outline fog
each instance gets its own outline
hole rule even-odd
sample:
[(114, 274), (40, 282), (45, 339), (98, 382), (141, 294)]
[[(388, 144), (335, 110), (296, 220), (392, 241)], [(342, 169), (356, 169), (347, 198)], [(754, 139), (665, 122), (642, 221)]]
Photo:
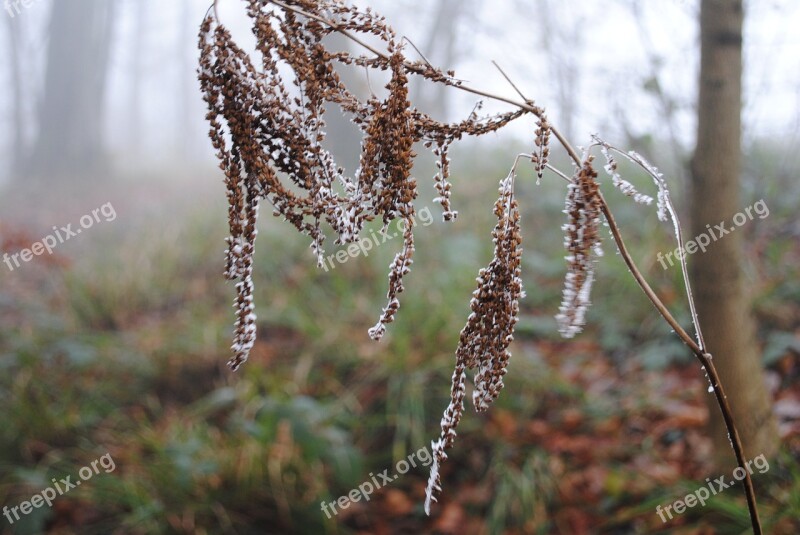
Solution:
[[(367, 3), (386, 14), (393, 26), (435, 64), (456, 69), (458, 76), (481, 88), (516, 98), (515, 92), (491, 62), (496, 61), (526, 95), (547, 108), (553, 121), (580, 145), (594, 132), (626, 144), (627, 138), (650, 135), (670, 142), (671, 149), (690, 151), (693, 140), (697, 64), (697, 2), (665, 0), (658, 1), (558, 2), (550, 0), (485, 2), (465, 1), (443, 21), (437, 18), (438, 2), (380, 1)], [(89, 62), (74, 77), (106, 76), (105, 97), (93, 103), (103, 109), (102, 142), (109, 155), (110, 169), (179, 167), (183, 169), (213, 165), (213, 154), (205, 135), (204, 108), (195, 77), (197, 28), (209, 6), (208, 0), (185, 0), (169, 2), (115, 0), (110, 14), (108, 68), (93, 72)], [(800, 20), (800, 6), (790, 1), (749, 2), (746, 35), (745, 140), (771, 138), (786, 141), (797, 138), (800, 91), (800, 40), (793, 31), (793, 23)], [(0, 26), (0, 77), (6, 90), (0, 94), (0, 177), (7, 183), (14, 172), (12, 162), (26, 158), (18, 152), (32, 150), (41, 123), (58, 130), (57, 117), (36, 122), (42, 108), (53, 3), (43, 0), (25, 6), (7, 1)], [(243, 2), (221, 0), (220, 15), (244, 43), (249, 37)], [(444, 114), (453, 119), (468, 114), (477, 101), (472, 95), (449, 94)], [(522, 141), (528, 136), (532, 125), (521, 122), (510, 130)], [(13, 61), (17, 59), (21, 98), (13, 99)], [(89, 9), (93, 0), (73, 0), (73, 9)], [(62, 51), (65, 59), (80, 53), (79, 48)], [(503, 109), (487, 102), (487, 110)], [(57, 161), (44, 168), (59, 169)]]

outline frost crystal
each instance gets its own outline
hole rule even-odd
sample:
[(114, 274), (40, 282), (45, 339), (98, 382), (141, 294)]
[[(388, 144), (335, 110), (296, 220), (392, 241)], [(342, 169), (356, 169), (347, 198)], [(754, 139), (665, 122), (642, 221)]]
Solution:
[(634, 201), (641, 204), (649, 205), (653, 202), (653, 198), (647, 195), (638, 192), (634, 186), (628, 181), (622, 178), (618, 171), (618, 165), (615, 159), (611, 153), (610, 146), (595, 136), (594, 139), (596, 143), (600, 145), (601, 151), (606, 161), (604, 169), (612, 178), (612, 184), (624, 194), (633, 198)]

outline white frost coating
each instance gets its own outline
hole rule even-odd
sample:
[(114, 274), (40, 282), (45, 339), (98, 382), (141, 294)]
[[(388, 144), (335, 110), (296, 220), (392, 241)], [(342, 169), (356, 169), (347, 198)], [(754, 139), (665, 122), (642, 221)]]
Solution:
[[(680, 249), (684, 250), (684, 244), (678, 216), (670, 197), (670, 193), (664, 175), (653, 165), (648, 162), (645, 158), (635, 151), (623, 152), (595, 138), (596, 142), (609, 150), (620, 154), (639, 166), (649, 174), (658, 188), (657, 201), (658, 214), (659, 220), (664, 221), (671, 219), (674, 233)], [(706, 350), (698, 319), (685, 259), (683, 254), (679, 259), (693, 324), (698, 345), (702, 351)]]
[(474, 389), (472, 397), (473, 402), (476, 412), (483, 412), (487, 410), (491, 400), (489, 377), (494, 364), (494, 359), (490, 358), (482, 361), (480, 366), (474, 377)]
[[(590, 256), (577, 251), (571, 251), (573, 238), (579, 243), (583, 242), (584, 229), (590, 224), (589, 220), (590, 216), (584, 208), (579, 208), (578, 213), (578, 226), (570, 222), (563, 225), (562, 229), (570, 233), (577, 232), (575, 237), (565, 236), (564, 247), (571, 252), (564, 257), (571, 268), (566, 273), (561, 305), (555, 318), (559, 327), (559, 331), (564, 338), (572, 338), (581, 332), (585, 323), (585, 317), (590, 301), (590, 295), (594, 274), (594, 262)], [(564, 213), (571, 214), (576, 208), (576, 201), (582, 198), (582, 191), (578, 183), (573, 182), (568, 185), (571, 194), (567, 195)], [(578, 287), (575, 270), (585, 273), (586, 278), (580, 288)], [(591, 252), (598, 256), (603, 256), (599, 241), (592, 246)], [(593, 225), (599, 225), (597, 221)]]
[(653, 202), (653, 198), (647, 195), (638, 192), (634, 186), (628, 181), (621, 177), (617, 170), (617, 163), (609, 151), (609, 146), (597, 137), (593, 137), (600, 146), (601, 151), (607, 162), (604, 169), (612, 179), (612, 184), (624, 194), (633, 198), (634, 201), (641, 204), (649, 205)]
[(377, 341), (381, 339), (385, 333), (386, 329), (384, 323), (379, 323), (374, 326), (368, 330), (368, 334), (370, 338)]
[(426, 489), (426, 497), (424, 507), (426, 515), (430, 516), (431, 503), (437, 501), (434, 496), (434, 492), (441, 490), (439, 483), (439, 462), (438, 455), (442, 455), (446, 459), (446, 455), (444, 452), (444, 446), (441, 437), (439, 440), (431, 442), (433, 460), (430, 466), (430, 473), (428, 483)]
[(357, 236), (356, 228), (358, 223), (356, 222), (356, 226), (348, 225), (347, 222), (356, 221), (356, 208), (355, 205), (350, 205), (344, 213), (342, 219), (343, 227), (343, 231), (340, 235), (340, 240), (345, 243), (352, 242)]
[(629, 151), (628, 155), (633, 162), (639, 165), (653, 178), (654, 182), (658, 188), (657, 203), (659, 221), (667, 221), (667, 211), (673, 211), (669, 208), (671, 204), (669, 197), (669, 192), (662, 173), (656, 167), (652, 165), (639, 154), (635, 151)]
[[(574, 273), (567, 273), (562, 304), (560, 308), (560, 313), (555, 317), (559, 325), (559, 330), (563, 337), (568, 338), (572, 338), (581, 332), (585, 323), (585, 316), (590, 304), (590, 297), (594, 276), (594, 271), (591, 267), (588, 272), (587, 278), (577, 295), (574, 286)], [(567, 313), (574, 310), (572, 315)]]

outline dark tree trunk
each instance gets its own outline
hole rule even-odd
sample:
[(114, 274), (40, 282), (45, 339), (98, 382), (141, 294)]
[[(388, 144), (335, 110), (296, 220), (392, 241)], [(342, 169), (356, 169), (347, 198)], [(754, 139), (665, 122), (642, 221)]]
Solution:
[[(732, 217), (744, 208), (740, 202), (743, 9), (742, 0), (703, 0), (701, 7), (701, 63), (697, 146), (693, 161), (693, 189), (691, 200), (692, 236), (708, 233), (707, 225), (714, 226), (725, 220), (729, 229)], [(750, 458), (763, 454), (769, 456), (775, 452), (778, 445), (776, 427), (755, 341), (755, 327), (742, 270), (742, 233), (733, 232), (712, 242), (707, 251), (690, 256), (690, 266), (699, 316), (709, 351), (713, 356), (737, 423), (746, 455)], [(724, 465), (731, 461), (730, 445), (722, 419), (713, 397), (708, 395), (717, 462)]]
[(195, 115), (192, 105), (195, 87), (194, 64), (195, 57), (187, 52), (191, 50), (193, 54), (195, 49), (186, 45), (194, 43), (194, 35), (196, 31), (196, 21), (192, 19), (191, 0), (183, 0), (181, 4), (180, 30), (176, 50), (177, 58), (181, 73), (178, 93), (179, 99), (178, 105), (179, 113), (178, 123), (180, 128), (179, 141), (179, 148), (184, 159), (191, 154), (193, 137), (189, 133), (195, 131), (194, 119)]
[(52, 6), (44, 88), (38, 112), (36, 137), (26, 168), (27, 174), (47, 180), (54, 175), (90, 175), (103, 169), (106, 163), (103, 136), (104, 108), (113, 17), (116, 5), (116, 0), (72, 0), (55, 2)]
[(130, 101), (128, 113), (129, 129), (127, 138), (129, 142), (129, 153), (133, 158), (138, 160), (142, 154), (142, 126), (144, 111), (142, 107), (142, 90), (144, 74), (144, 59), (148, 50), (148, 43), (146, 39), (146, 20), (148, 0), (137, 0), (134, 7), (133, 20), (133, 33), (131, 43), (133, 48), (132, 53), (131, 77), (130, 86)]
[[(464, 50), (464, 46), (468, 45), (461, 37), (461, 30), (465, 17), (474, 11), (475, 7), (474, 0), (438, 0), (432, 22), (425, 43), (414, 43), (418, 46), (422, 46), (420, 50), (433, 65), (446, 71), (454, 68), (459, 56)], [(414, 102), (422, 109), (442, 119), (448, 119), (450, 110), (447, 88), (441, 84), (431, 84), (421, 79), (413, 79)]]
[(11, 172), (14, 176), (19, 174), (22, 164), (22, 160), (25, 149), (25, 129), (22, 80), (20, 56), (20, 46), (18, 22), (16, 18), (6, 17), (8, 34), (9, 50), (8, 54), (9, 60), (13, 114), (13, 130)]
[[(352, 147), (357, 146), (362, 134), (359, 130), (342, 111), (338, 105), (327, 104), (326, 108), (325, 119), (327, 126), (327, 135), (323, 145), (331, 152), (339, 165), (346, 169), (351, 176), (359, 166), (359, 152)], [(366, 98), (369, 94), (365, 70), (351, 67), (339, 67), (337, 71), (346, 87), (359, 97)], [(334, 33), (325, 39), (332, 50), (343, 51), (351, 51), (351, 41), (347, 38), (338, 33)]]

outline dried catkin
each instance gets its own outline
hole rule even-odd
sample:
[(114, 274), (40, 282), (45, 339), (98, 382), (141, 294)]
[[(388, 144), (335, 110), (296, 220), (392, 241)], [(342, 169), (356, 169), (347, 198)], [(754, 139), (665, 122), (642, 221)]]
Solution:
[(568, 253), (566, 257), (567, 266), (562, 302), (556, 319), (562, 336), (571, 338), (581, 331), (585, 321), (585, 315), (590, 303), (591, 286), (594, 280), (595, 257), (602, 255), (599, 230), (601, 214), (600, 200), (598, 194), (597, 174), (592, 165), (592, 157), (587, 155), (582, 166), (576, 173), (568, 187), (564, 212), (568, 217), (568, 221), (562, 228), (565, 232), (564, 243)]
[[(246, 361), (255, 341), (256, 321), (253, 296), (252, 265), (259, 200), (267, 200), (274, 216), (284, 219), (309, 238), (318, 265), (324, 265), (324, 224), (334, 231), (337, 245), (357, 242), (366, 224), (376, 219), (386, 227), (395, 222), (404, 222), (403, 247), (390, 266), (388, 303), (369, 335), (378, 340), (399, 309), (404, 277), (410, 270), (414, 248), (414, 220), (418, 186), (411, 172), (415, 156), (413, 144), (422, 141), (439, 147), (440, 169), (435, 182), (446, 220), (456, 215), (450, 208), (448, 146), (465, 135), (480, 135), (497, 130), (525, 113), (518, 111), (490, 117), (472, 116), (456, 124), (441, 123), (414, 108), (408, 100), (409, 76), (420, 76), (432, 82), (455, 86), (462, 82), (426, 63), (408, 60), (386, 20), (370, 9), (361, 10), (337, 0), (283, 0), (283, 7), (266, 0), (248, 0), (247, 7), (259, 57), (257, 64), (234, 42), (229, 31), (210, 13), (202, 23), (199, 38), (200, 55), (198, 76), (208, 110), (209, 134), (225, 175), (230, 233), (227, 242), (225, 276), (237, 283), (236, 320), (231, 366), (234, 370)], [(324, 113), (328, 104), (338, 105), (360, 130), (363, 135), (359, 169), (348, 177), (323, 145), (326, 128)], [(391, 73), (387, 98), (361, 100), (345, 87), (336, 71), (336, 65), (354, 65)], [(374, 36), (384, 44), (387, 54), (379, 56), (327, 51), (323, 37), (341, 30)]]
[(426, 513), (430, 510), (431, 501), (436, 501), (436, 496), (441, 490), (439, 470), (447, 456), (445, 450), (453, 445), (456, 434), (455, 430), (463, 414), (464, 406), (466, 369), (476, 369), (474, 380), (473, 403), (477, 411), (485, 411), (498, 395), (503, 386), (503, 381), (511, 354), (508, 347), (513, 340), (514, 327), (518, 321), (519, 303), (523, 293), (520, 271), (522, 244), (520, 229), (520, 214), (514, 194), (514, 171), (500, 183), (499, 196), (493, 211), (499, 220), (493, 231), (494, 253), (493, 259), (487, 267), (480, 270), (477, 280), (478, 285), (470, 303), (471, 313), (461, 333), (456, 355), (456, 367), (452, 378), (451, 399), (441, 421), (441, 437), (432, 443), (433, 459), (426, 494)]
[(537, 129), (535, 133), (535, 148), (532, 154), (532, 158), (537, 176), (537, 185), (541, 179), (549, 162), (551, 128), (546, 115), (543, 110), (539, 109), (537, 124)]
[[(417, 110), (409, 101), (409, 76), (419, 76), (436, 83), (458, 87), (462, 82), (425, 62), (406, 59), (393, 31), (375, 11), (358, 9), (336, 0), (283, 0), (284, 8), (265, 0), (248, 0), (248, 11), (259, 57), (257, 70), (251, 58), (234, 42), (229, 31), (210, 14), (201, 24), (199, 78), (208, 110), (209, 134), (225, 175), (230, 233), (227, 242), (225, 277), (236, 281), (236, 319), (230, 367), (237, 370), (247, 359), (256, 339), (253, 274), (253, 257), (260, 200), (269, 202), (273, 215), (285, 220), (311, 239), (311, 248), (320, 265), (324, 262), (324, 223), (336, 233), (336, 245), (356, 242), (367, 223), (377, 219), (385, 229), (396, 221), (403, 223), (403, 245), (389, 266), (388, 303), (368, 335), (379, 340), (399, 310), (404, 279), (413, 264), (415, 203), (418, 196), (417, 180), (411, 175), (416, 141), (433, 148), (438, 170), (434, 182), (445, 221), (457, 218), (451, 204), (449, 147), (464, 136), (477, 136), (496, 131), (527, 112), (523, 110), (481, 118), (474, 112), (464, 121), (444, 124)], [(436, 442), (425, 510), (440, 489), (438, 470), (455, 438), (455, 430), (463, 412), (467, 369), (475, 369), (473, 403), (478, 411), (485, 410), (503, 387), (522, 291), (519, 275), (521, 251), (520, 224), (512, 172), (501, 184), (495, 211), (498, 221), (493, 233), (495, 258), (481, 273), (470, 306), (472, 310), (457, 347), (450, 404), (443, 416), (441, 438)], [(323, 148), (326, 126), (324, 115), (327, 104), (337, 104), (362, 132), (360, 164), (353, 176), (345, 176), (331, 154)], [(391, 73), (386, 97), (361, 100), (345, 87), (336, 73), (336, 64), (357, 66)], [(359, 55), (325, 50), (323, 37), (341, 30), (374, 36), (385, 45), (386, 55)], [(544, 112), (540, 110), (534, 161), (539, 175), (547, 164), (550, 130)]]

